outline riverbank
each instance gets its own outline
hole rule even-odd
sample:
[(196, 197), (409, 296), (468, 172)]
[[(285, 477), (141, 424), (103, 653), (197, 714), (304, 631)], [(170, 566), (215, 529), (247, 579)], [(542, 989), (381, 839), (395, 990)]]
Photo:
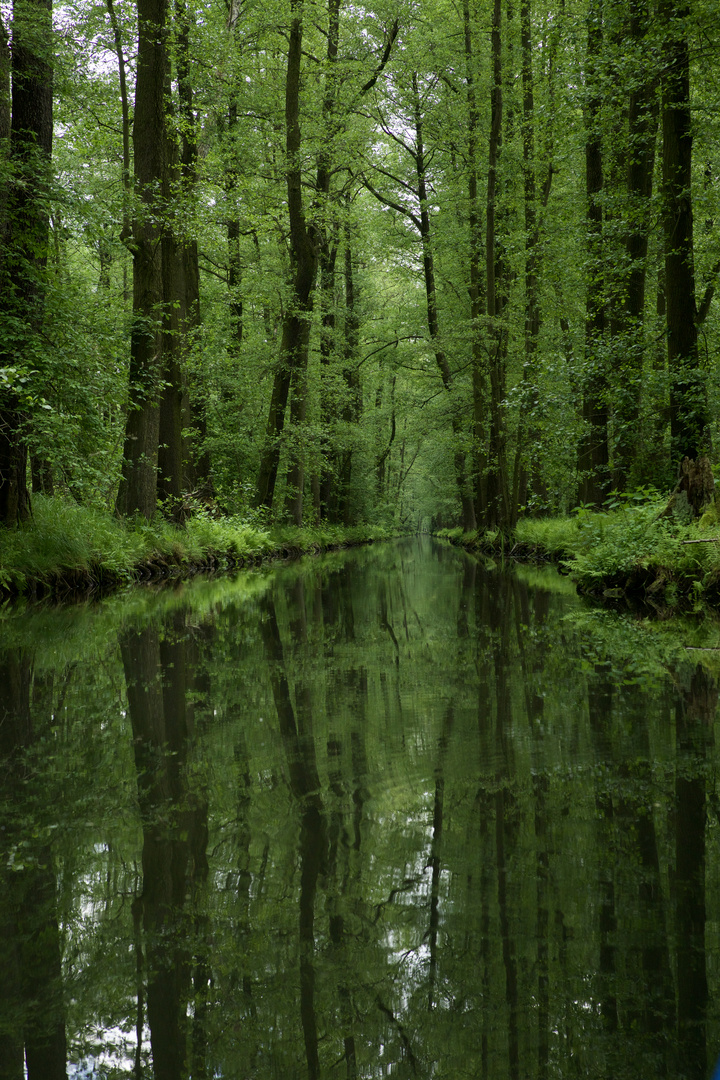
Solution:
[(184, 528), (179, 528), (159, 517), (151, 522), (126, 522), (106, 512), (84, 507), (57, 497), (34, 496), (32, 520), (18, 529), (0, 530), (0, 596), (38, 598), (50, 595), (65, 597), (74, 594), (108, 590), (143, 581), (179, 578), (214, 570), (228, 570), (256, 564), (272, 558), (286, 558), (388, 538), (392, 532), (380, 526), (341, 527), (328, 524), (306, 528), (282, 527), (262, 528), (231, 517), (217, 518), (204, 514), (193, 516)]
[(698, 522), (686, 523), (661, 514), (668, 501), (628, 502), (601, 513), (584, 509), (564, 517), (520, 520), (511, 539), (497, 533), (465, 534), (460, 530), (446, 530), (441, 535), (469, 550), (489, 555), (554, 562), (573, 579), (580, 593), (604, 600), (642, 601), (666, 610), (685, 608), (697, 603), (720, 604), (720, 524), (717, 511), (713, 506)]

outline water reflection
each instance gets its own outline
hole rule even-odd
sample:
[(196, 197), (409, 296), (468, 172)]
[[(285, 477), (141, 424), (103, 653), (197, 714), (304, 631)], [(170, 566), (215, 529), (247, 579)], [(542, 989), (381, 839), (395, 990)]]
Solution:
[(718, 1040), (718, 906), (720, 861), (706, 817), (715, 800), (717, 684), (711, 669), (658, 654), (653, 678), (638, 678), (634, 629), (620, 620), (587, 623), (575, 598), (516, 575), (501, 575), (450, 549), (426, 542), (403, 542), (158, 597), (156, 602), (118, 612), (116, 624), (96, 621), (54, 639), (46, 621), (39, 645), (27, 619), (0, 658), (1, 873), (0, 938), (5, 979), (0, 987), (0, 1078), (125, 1075), (137, 1078), (337, 1076), (508, 1077), (705, 1077)]

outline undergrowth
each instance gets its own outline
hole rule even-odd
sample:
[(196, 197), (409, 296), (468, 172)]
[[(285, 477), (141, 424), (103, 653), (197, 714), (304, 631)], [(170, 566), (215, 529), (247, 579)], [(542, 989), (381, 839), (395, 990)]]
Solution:
[(0, 592), (19, 594), (40, 586), (69, 589), (96, 584), (120, 584), (134, 581), (141, 575), (171, 573), (178, 575), (207, 567), (230, 566), (274, 555), (287, 555), (386, 538), (393, 534), (382, 527), (344, 527), (323, 525), (301, 529), (288, 527), (273, 529), (232, 517), (217, 518), (201, 513), (190, 519), (184, 528), (177, 527), (158, 515), (152, 520), (125, 521), (112, 515), (62, 498), (35, 495), (31, 520), (16, 529), (0, 529)]
[[(571, 515), (551, 518), (525, 518), (520, 520), (512, 537), (503, 541), (502, 550), (522, 557), (533, 555), (554, 560), (564, 566), (581, 591), (594, 593), (613, 592), (666, 592), (669, 601), (677, 592), (696, 597), (709, 592), (720, 594), (720, 542), (720, 524), (716, 507), (711, 507), (698, 522), (686, 523), (661, 514), (667, 502), (656, 497), (643, 501), (617, 499), (611, 508), (600, 512), (581, 507)], [(502, 548), (495, 534), (463, 534), (461, 530), (444, 530), (444, 536), (471, 549), (490, 542)]]

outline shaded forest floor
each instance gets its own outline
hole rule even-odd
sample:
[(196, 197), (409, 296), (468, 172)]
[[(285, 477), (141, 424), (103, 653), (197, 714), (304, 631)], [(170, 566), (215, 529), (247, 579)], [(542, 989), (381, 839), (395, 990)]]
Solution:
[(720, 512), (713, 506), (697, 521), (691, 522), (661, 515), (668, 502), (664, 500), (640, 503), (628, 500), (602, 513), (583, 509), (565, 517), (522, 519), (510, 539), (499, 533), (465, 534), (460, 530), (445, 530), (442, 534), (454, 543), (489, 556), (525, 560), (553, 561), (573, 579), (580, 593), (605, 601), (623, 600), (648, 604), (660, 611), (674, 610), (704, 603), (720, 605)]
[(307, 528), (273, 527), (251, 524), (230, 517), (218, 518), (203, 513), (192, 517), (182, 529), (159, 517), (151, 522), (140, 520), (125, 522), (106, 512), (84, 507), (58, 497), (33, 496), (33, 518), (18, 529), (0, 529), (0, 596), (38, 598), (51, 595), (58, 598), (108, 591), (142, 581), (187, 578), (197, 573), (251, 566), (273, 558), (286, 558), (389, 538), (394, 532), (379, 526), (342, 527), (329, 524)]

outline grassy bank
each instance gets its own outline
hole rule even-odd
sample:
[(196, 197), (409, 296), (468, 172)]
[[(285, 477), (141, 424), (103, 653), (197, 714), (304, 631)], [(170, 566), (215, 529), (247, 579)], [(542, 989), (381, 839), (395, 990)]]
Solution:
[(326, 525), (300, 529), (290, 527), (265, 529), (233, 518), (216, 519), (209, 516), (195, 516), (181, 530), (159, 517), (151, 522), (126, 522), (106, 513), (61, 499), (34, 496), (32, 520), (18, 529), (0, 530), (0, 593), (6, 596), (64, 594), (95, 589), (107, 589), (144, 580), (189, 576), (197, 572), (251, 565), (272, 557), (288, 557), (390, 537), (387, 529), (370, 526), (350, 528)]
[(604, 512), (581, 510), (567, 517), (521, 520), (510, 540), (495, 533), (463, 534), (461, 530), (446, 531), (447, 537), (471, 550), (521, 559), (534, 558), (555, 561), (570, 574), (580, 592), (603, 599), (627, 598), (646, 601), (667, 609), (700, 602), (720, 603), (720, 523), (717, 510), (713, 506), (698, 522), (684, 523), (672, 517), (660, 517), (668, 499), (637, 502), (630, 500)]

